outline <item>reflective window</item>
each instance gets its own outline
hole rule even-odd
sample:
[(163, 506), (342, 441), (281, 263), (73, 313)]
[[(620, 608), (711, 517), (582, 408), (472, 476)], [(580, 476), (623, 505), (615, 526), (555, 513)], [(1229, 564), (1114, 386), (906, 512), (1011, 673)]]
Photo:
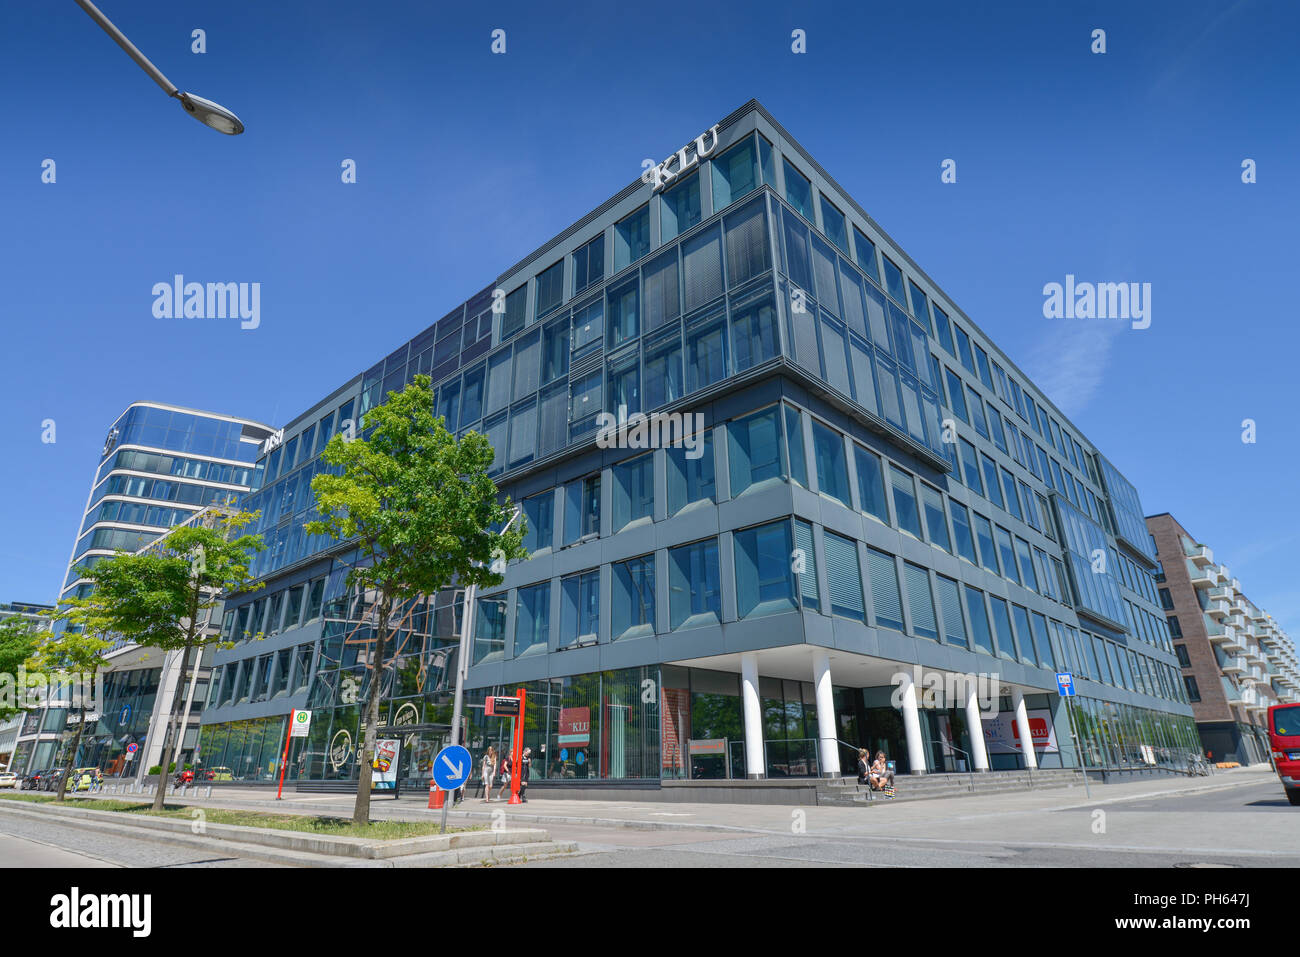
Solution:
[(734, 534), (734, 543), (738, 612), (740, 618), (795, 609), (796, 605), (794, 576), (791, 558), (792, 548), (790, 525), (786, 520), (739, 531)]
[(713, 206), (715, 211), (721, 210), (756, 188), (758, 184), (758, 167), (755, 154), (754, 138), (750, 135), (744, 141), (712, 161)]
[(654, 469), (654, 454), (652, 452), (616, 464), (611, 470), (614, 483), (613, 489), (614, 493), (613, 532), (617, 532), (633, 521), (642, 518), (652, 518), (653, 512)]
[(903, 632), (902, 607), (894, 556), (874, 548), (868, 547), (867, 551), (870, 582), (871, 586), (874, 620), (875, 625)]
[(787, 202), (806, 219), (810, 222), (815, 222), (812, 204), (811, 186), (809, 180), (796, 170), (787, 160), (783, 160), (786, 198)]
[(591, 286), (598, 284), (604, 277), (604, 234), (598, 236), (576, 251), (573, 256), (574, 278), (574, 294), (576, 295)]
[(612, 638), (617, 638), (653, 635), (655, 630), (655, 580), (654, 555), (648, 555), (613, 564)]
[(861, 510), (876, 517), (886, 524), (890, 524), (881, 461), (879, 456), (855, 444), (854, 449), (859, 496), (859, 506)]
[(814, 419), (812, 426), (815, 459), (819, 490), (823, 493), (837, 500), (846, 506), (850, 506), (850, 496), (843, 437), (836, 432)]
[(715, 467), (712, 443), (713, 431), (707, 429), (700, 434), (690, 437), (690, 443), (672, 447), (667, 450), (667, 479), (668, 513), (670, 517), (688, 504), (698, 501), (713, 501), (715, 494)]
[(549, 490), (524, 499), (522, 503), (523, 516), (526, 523), (526, 529), (523, 545), (530, 554), (540, 549), (552, 547), (553, 529), (554, 493)]
[(650, 251), (649, 210), (648, 204), (617, 223), (614, 228), (614, 268), (616, 273)]
[(926, 529), (930, 541), (947, 551), (952, 551), (944, 512), (942, 495), (939, 491), (928, 485), (921, 483), (921, 493), (925, 516)]
[(918, 539), (923, 539), (920, 523), (920, 517), (917, 505), (913, 475), (895, 466), (891, 466), (891, 484), (893, 489), (894, 511), (900, 529), (908, 532)]
[(599, 631), (599, 573), (595, 570), (563, 578), (561, 583), (562, 591), (561, 646), (576, 643), (588, 643), (596, 641)]
[(666, 242), (689, 229), (701, 221), (699, 174), (694, 173), (687, 179), (675, 185), (661, 194), (661, 242)]
[(721, 607), (718, 543), (715, 538), (676, 547), (668, 550), (670, 579), (669, 584), (670, 628), (674, 630), (685, 625), (713, 624), (720, 621)]
[(517, 657), (533, 647), (546, 648), (549, 637), (551, 584), (547, 581), (531, 586), (519, 588), (517, 593), (516, 626), (514, 652)]

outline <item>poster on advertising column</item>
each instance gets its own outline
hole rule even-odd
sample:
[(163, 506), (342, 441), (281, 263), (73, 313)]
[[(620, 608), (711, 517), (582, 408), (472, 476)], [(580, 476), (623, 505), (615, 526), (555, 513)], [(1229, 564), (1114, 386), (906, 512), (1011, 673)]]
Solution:
[(401, 745), (400, 739), (382, 739), (377, 743), (376, 756), (372, 766), (372, 790), (394, 790), (396, 786)]
[[(1019, 733), (1013, 713), (999, 713), (995, 715), (981, 715), (987, 751), (992, 754), (1020, 753)], [(1059, 752), (1050, 710), (1046, 709), (1033, 709), (1027, 711), (1031, 735), (1036, 753), (1054, 754)]]

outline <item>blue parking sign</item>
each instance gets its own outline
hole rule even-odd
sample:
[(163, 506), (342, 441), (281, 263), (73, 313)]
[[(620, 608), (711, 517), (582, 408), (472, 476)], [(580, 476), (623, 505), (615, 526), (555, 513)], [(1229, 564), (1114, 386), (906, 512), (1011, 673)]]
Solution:
[(1059, 694), (1064, 697), (1075, 696), (1076, 692), (1073, 683), (1073, 676), (1069, 673), (1056, 673)]

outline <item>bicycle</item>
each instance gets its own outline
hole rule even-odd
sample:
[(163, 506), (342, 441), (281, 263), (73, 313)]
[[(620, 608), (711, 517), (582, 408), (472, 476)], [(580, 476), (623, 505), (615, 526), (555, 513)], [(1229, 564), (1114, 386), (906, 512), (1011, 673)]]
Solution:
[(1189, 776), (1208, 776), (1210, 773), (1210, 767), (1208, 763), (1202, 755), (1195, 754), (1190, 756), (1187, 772)]

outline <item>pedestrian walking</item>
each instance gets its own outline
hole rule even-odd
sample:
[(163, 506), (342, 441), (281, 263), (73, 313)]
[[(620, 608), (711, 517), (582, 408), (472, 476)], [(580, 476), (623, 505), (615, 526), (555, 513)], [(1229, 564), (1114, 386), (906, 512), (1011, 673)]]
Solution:
[(529, 783), (531, 771), (531, 748), (525, 748), (522, 755), (520, 764), (519, 773), (520, 798), (522, 803), (527, 801), (526, 792)]
[(481, 760), (481, 789), (485, 803), (491, 803), (491, 792), (497, 769), (497, 753), (494, 746), (489, 745)]

